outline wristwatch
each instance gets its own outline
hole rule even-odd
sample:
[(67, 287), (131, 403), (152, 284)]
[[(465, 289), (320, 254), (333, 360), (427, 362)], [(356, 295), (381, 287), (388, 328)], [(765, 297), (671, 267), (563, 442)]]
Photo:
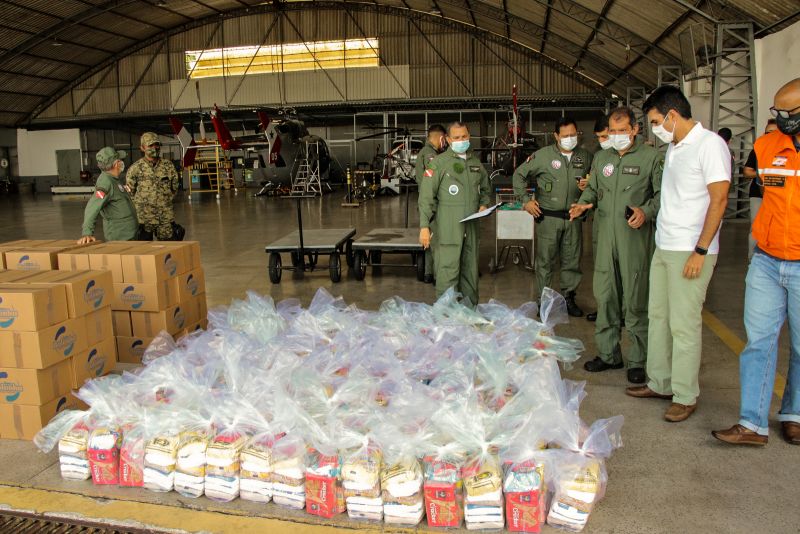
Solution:
[(694, 251), (699, 255), (703, 256), (707, 255), (708, 251), (708, 249), (701, 247), (699, 245), (695, 247)]

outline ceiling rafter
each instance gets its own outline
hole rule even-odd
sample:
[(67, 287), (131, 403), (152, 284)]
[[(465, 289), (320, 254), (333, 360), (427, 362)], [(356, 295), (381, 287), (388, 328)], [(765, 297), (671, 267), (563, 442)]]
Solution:
[(594, 27), (587, 38), (580, 53), (571, 68), (576, 68), (578, 66), (588, 50), (588, 48), (597, 35), (597, 32), (602, 21), (607, 15), (615, 0), (606, 0), (601, 10), (600, 15)]

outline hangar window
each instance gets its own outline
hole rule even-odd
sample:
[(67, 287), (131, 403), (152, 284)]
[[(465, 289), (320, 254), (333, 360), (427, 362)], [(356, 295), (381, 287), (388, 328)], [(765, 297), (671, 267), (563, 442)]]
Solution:
[(320, 41), (277, 45), (233, 47), (202, 50), (186, 51), (185, 56), (187, 75), (191, 79), (211, 77), (326, 69), (379, 67), (379, 44), (377, 38), (332, 41)]

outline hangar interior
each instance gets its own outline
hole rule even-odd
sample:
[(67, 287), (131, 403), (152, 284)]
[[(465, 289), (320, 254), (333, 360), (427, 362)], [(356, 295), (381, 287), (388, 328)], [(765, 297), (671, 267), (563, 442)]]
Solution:
[[(436, 299), (431, 285), (419, 282), (401, 255), (360, 274), (343, 264), (338, 282), (326, 267), (271, 280), (265, 248), (296, 228), (299, 217), (306, 231), (353, 227), (359, 236), (384, 227), (418, 230), (417, 192), (413, 184), (413, 166), (429, 125), (465, 121), (494, 188), (510, 188), (512, 170), (536, 149), (553, 143), (553, 122), (564, 116), (576, 119), (582, 148), (600, 150), (592, 129), (597, 118), (620, 105), (634, 109), (640, 122), (639, 138), (665, 151), (641, 115), (642, 102), (657, 86), (676, 85), (688, 96), (695, 118), (710, 130), (732, 129), (733, 176), (721, 237), (722, 247), (703, 313), (702, 398), (696, 417), (678, 426), (663, 421), (659, 402), (638, 402), (624, 396), (625, 372), (585, 373), (582, 360), (561, 370), (565, 378), (588, 383), (581, 413), (587, 420), (624, 414), (623, 447), (608, 461), (609, 483), (604, 499), (594, 508), (586, 532), (797, 532), (797, 475), (791, 467), (798, 451), (775, 436), (765, 450), (729, 449), (715, 442), (708, 432), (735, 418), (739, 403), (738, 358), (746, 337), (742, 318), (750, 218), (749, 185), (742, 169), (756, 138), (762, 133), (777, 89), (800, 73), (800, 4), (793, 0), (315, 0), (3, 0), (0, 18), (0, 241), (79, 239), (85, 206), (99, 173), (95, 158), (103, 146), (125, 151), (127, 168), (141, 157), (140, 134), (153, 131), (181, 177), (174, 204), (175, 219), (201, 247), (209, 307), (222, 306), (252, 290), (279, 301), (295, 297), (307, 306), (320, 287), (363, 309), (376, 310), (391, 297), (431, 304)], [(407, 531), (380, 524), (352, 522), (345, 515), (323, 520), (273, 505), (185, 499), (176, 494), (62, 481), (56, 453), (40, 454), (29, 440), (0, 440), (0, 530), (55, 532), (243, 532)], [(505, 269), (496, 270), (499, 227), (490, 219), (480, 225), (481, 300), (495, 299), (513, 307), (537, 300), (540, 292), (522, 257), (512, 254)], [(593, 311), (591, 234), (588, 222), (583, 230), (582, 281), (576, 299), (585, 311)], [(582, 341), (588, 360), (596, 353), (593, 323), (573, 317), (557, 334)], [(260, 111), (281, 128), (283, 166), (272, 163), (274, 140), (266, 145)], [(773, 408), (778, 407), (790, 354), (786, 332), (781, 338)], [(227, 148), (217, 127), (218, 119), (234, 142)], [(200, 164), (185, 165), (184, 157), (196, 148)], [(515, 149), (514, 125), (526, 140)], [(180, 140), (180, 124), (185, 127), (192, 145)], [(119, 364), (118, 370), (133, 371), (135, 365)]]

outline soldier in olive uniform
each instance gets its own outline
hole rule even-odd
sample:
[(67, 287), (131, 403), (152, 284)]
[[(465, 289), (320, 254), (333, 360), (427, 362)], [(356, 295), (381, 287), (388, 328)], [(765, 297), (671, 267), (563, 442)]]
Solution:
[(583, 366), (587, 371), (594, 372), (623, 368), (624, 364), (620, 348), (621, 334), (621, 322), (623, 318), (631, 340), (631, 347), (627, 358), (628, 380), (634, 383), (644, 383), (647, 346), (649, 267), (654, 248), (654, 234), (656, 218), (660, 204), (661, 177), (663, 168), (663, 158), (657, 150), (637, 140), (638, 127), (634, 113), (627, 108), (616, 108), (609, 117), (609, 134), (614, 148), (596, 153), (592, 167), (588, 186), (570, 212), (572, 218), (580, 217), (587, 209), (595, 208), (595, 222), (598, 226), (597, 249), (593, 282), (594, 294), (598, 307), (595, 337), (600, 355)]
[[(415, 173), (416, 181), (420, 190), (422, 185), (423, 176), (425, 171), (436, 156), (442, 152), (445, 146), (445, 141), (446, 130), (441, 124), (433, 124), (428, 129), (426, 145), (418, 152), (415, 167)], [(433, 255), (432, 251), (434, 247), (429, 247), (425, 252), (425, 282), (430, 283), (433, 281), (434, 265)], [(435, 230), (431, 234), (436, 235)]]
[(96, 158), (98, 166), (102, 172), (95, 183), (95, 191), (86, 206), (82, 230), (82, 237), (77, 243), (86, 244), (95, 241), (94, 232), (97, 216), (103, 217), (103, 226), (105, 239), (109, 241), (122, 240), (132, 240), (136, 238), (139, 226), (134, 205), (130, 197), (127, 187), (120, 183), (119, 178), (125, 167), (123, 159), (127, 156), (124, 151), (117, 151), (110, 147), (105, 147), (97, 153)]
[[(570, 206), (577, 201), (586, 182), (581, 182), (589, 172), (593, 156), (584, 148), (577, 148), (578, 138), (577, 124), (573, 119), (565, 117), (556, 122), (554, 136), (557, 144), (540, 149), (516, 170), (513, 176), (513, 184), (516, 198), (525, 203), (523, 208), (537, 218), (535, 256), (538, 291), (550, 286), (556, 256), (560, 256), (560, 288), (566, 299), (568, 312), (571, 316), (579, 317), (584, 314), (575, 301), (575, 292), (581, 280), (580, 260), (582, 249), (581, 221), (570, 222), (569, 212)], [(534, 182), (535, 193), (532, 197), (527, 192), (529, 178)]]
[(479, 296), (478, 288), (479, 222), (475, 220), (464, 223), (459, 221), (478, 211), (485, 211), (490, 201), (490, 187), (488, 174), (479, 160), (470, 150), (470, 136), (468, 126), (461, 122), (454, 122), (448, 129), (447, 141), (450, 146), (447, 151), (433, 159), (424, 173), (419, 199), (420, 225), (420, 242), (426, 249), (431, 246), (431, 222), (435, 220), (436, 238), (434, 242), (436, 293), (438, 297), (452, 287), (462, 294), (473, 306), (477, 305)]
[(173, 198), (179, 187), (179, 180), (178, 175), (172, 162), (160, 158), (161, 146), (156, 133), (148, 132), (141, 136), (141, 149), (145, 156), (132, 164), (126, 175), (126, 184), (129, 188), (135, 204), (140, 222), (145, 234), (153, 234), (158, 240), (170, 240), (173, 236), (174, 213), (173, 208)]

